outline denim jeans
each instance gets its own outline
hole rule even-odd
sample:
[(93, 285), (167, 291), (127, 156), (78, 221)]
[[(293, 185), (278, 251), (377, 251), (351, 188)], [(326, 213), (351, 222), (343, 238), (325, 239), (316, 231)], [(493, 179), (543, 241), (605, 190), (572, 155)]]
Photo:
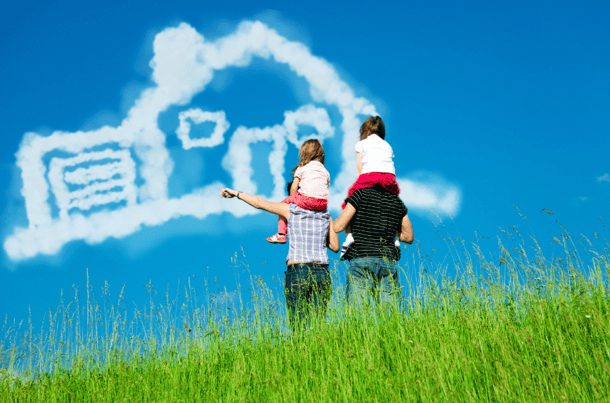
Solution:
[(305, 326), (309, 326), (314, 317), (325, 318), (327, 306), (332, 294), (332, 281), (328, 266), (316, 263), (297, 263), (299, 264), (289, 265), (285, 274), (285, 293), (288, 315), (292, 328), (295, 329)]
[(382, 258), (367, 257), (351, 259), (347, 272), (346, 289), (346, 297), (347, 303), (351, 306), (355, 306), (370, 305), (374, 303), (384, 304), (388, 304), (398, 309), (402, 298), (401, 291), (400, 282), (398, 274), (398, 267), (394, 261), (389, 260)]

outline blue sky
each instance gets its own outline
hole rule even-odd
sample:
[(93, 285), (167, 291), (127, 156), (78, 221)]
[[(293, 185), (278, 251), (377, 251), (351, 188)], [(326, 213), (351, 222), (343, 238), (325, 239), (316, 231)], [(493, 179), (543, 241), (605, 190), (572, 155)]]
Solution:
[[(145, 301), (144, 283), (171, 289), (195, 274), (195, 287), (202, 288), (205, 277), (230, 290), (247, 281), (247, 273), (234, 269), (231, 257), (244, 251), (251, 273), (271, 282), (283, 273), (287, 246), (269, 245), (264, 239), (275, 232), (276, 220), (233, 200), (223, 201), (211, 191), (220, 183), (276, 199), (297, 160), (297, 144), (313, 132), (323, 137), (332, 180), (331, 203), (335, 217), (346, 185), (356, 177), (354, 148), (358, 125), (372, 110), (381, 115), (396, 156), (395, 165), (421, 250), (447, 250), (438, 234), (436, 211), (453, 236), (463, 236), (469, 244), (480, 235), (483, 249), (493, 253), (501, 230), (513, 226), (534, 235), (545, 249), (561, 231), (557, 219), (572, 233), (607, 239), (610, 201), (610, 106), (609, 5), (604, 2), (514, 2), (503, 4), (484, 2), (408, 2), (287, 5), (283, 2), (255, 5), (250, 3), (170, 2), (37, 3), (14, 3), (0, 17), (2, 97), (0, 107), (3, 145), (0, 149), (0, 185), (6, 196), (0, 199), (0, 233), (3, 245), (0, 258), (0, 315), (24, 319), (30, 310), (35, 321), (59, 304), (60, 290), (69, 295), (74, 284), (83, 292), (87, 268), (94, 288), (108, 282), (115, 297), (125, 283), (127, 300)], [(88, 174), (118, 181), (115, 187), (84, 197), (80, 191), (95, 183)], [(409, 256), (416, 248), (407, 246), (402, 256)]]

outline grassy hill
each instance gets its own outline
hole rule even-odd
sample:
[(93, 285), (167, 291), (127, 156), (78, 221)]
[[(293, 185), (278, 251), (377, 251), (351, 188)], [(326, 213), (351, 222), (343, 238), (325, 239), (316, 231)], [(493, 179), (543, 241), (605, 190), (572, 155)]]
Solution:
[[(83, 308), (63, 304), (50, 319), (47, 331), (37, 335), (6, 325), (0, 377), (0, 402), (50, 401), (203, 402), (306, 401), (319, 402), (390, 401), (610, 401), (610, 306), (607, 277), (610, 266), (608, 248), (601, 253), (589, 249), (584, 259), (567, 236), (560, 241), (566, 254), (553, 260), (544, 259), (539, 248), (514, 247), (511, 254), (500, 242), (496, 261), (489, 261), (474, 244), (472, 255), (466, 250), (456, 253), (455, 276), (432, 275), (424, 263), (405, 266), (405, 270), (418, 270), (419, 280), (404, 287), (404, 304), (399, 311), (385, 306), (359, 307), (344, 306), (341, 287), (337, 288), (327, 316), (294, 333), (287, 328), (282, 299), (259, 280), (253, 279), (253, 302), (247, 305), (234, 298), (230, 304), (198, 304), (191, 288), (186, 286), (184, 303), (167, 298), (129, 316), (120, 299), (116, 306), (101, 306), (89, 296)], [(447, 267), (436, 267), (441, 274)]]

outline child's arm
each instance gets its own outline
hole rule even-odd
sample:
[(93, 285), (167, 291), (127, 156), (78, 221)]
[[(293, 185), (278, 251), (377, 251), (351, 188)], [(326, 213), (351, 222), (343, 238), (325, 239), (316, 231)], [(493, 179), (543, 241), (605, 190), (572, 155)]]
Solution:
[(290, 190), (289, 195), (291, 195), (295, 193), (297, 191), (299, 186), (300, 178), (296, 177), (294, 177)]
[(362, 171), (362, 157), (360, 152), (357, 152), (357, 168), (358, 176), (360, 176)]

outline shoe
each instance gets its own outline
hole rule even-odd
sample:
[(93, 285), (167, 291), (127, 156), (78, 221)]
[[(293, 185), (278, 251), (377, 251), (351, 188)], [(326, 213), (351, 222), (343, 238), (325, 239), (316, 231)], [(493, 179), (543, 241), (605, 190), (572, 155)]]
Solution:
[(343, 261), (345, 260), (345, 255), (349, 249), (352, 244), (354, 243), (354, 239), (351, 233), (347, 233), (345, 241), (342, 245), (340, 256), (340, 260)]
[(395, 243), (395, 247), (400, 248), (400, 243), (399, 238), (397, 235), (395, 238), (394, 245)]
[(285, 244), (287, 242), (287, 238), (286, 235), (282, 235), (282, 234), (277, 233), (272, 236), (265, 239), (271, 243), (281, 244)]

